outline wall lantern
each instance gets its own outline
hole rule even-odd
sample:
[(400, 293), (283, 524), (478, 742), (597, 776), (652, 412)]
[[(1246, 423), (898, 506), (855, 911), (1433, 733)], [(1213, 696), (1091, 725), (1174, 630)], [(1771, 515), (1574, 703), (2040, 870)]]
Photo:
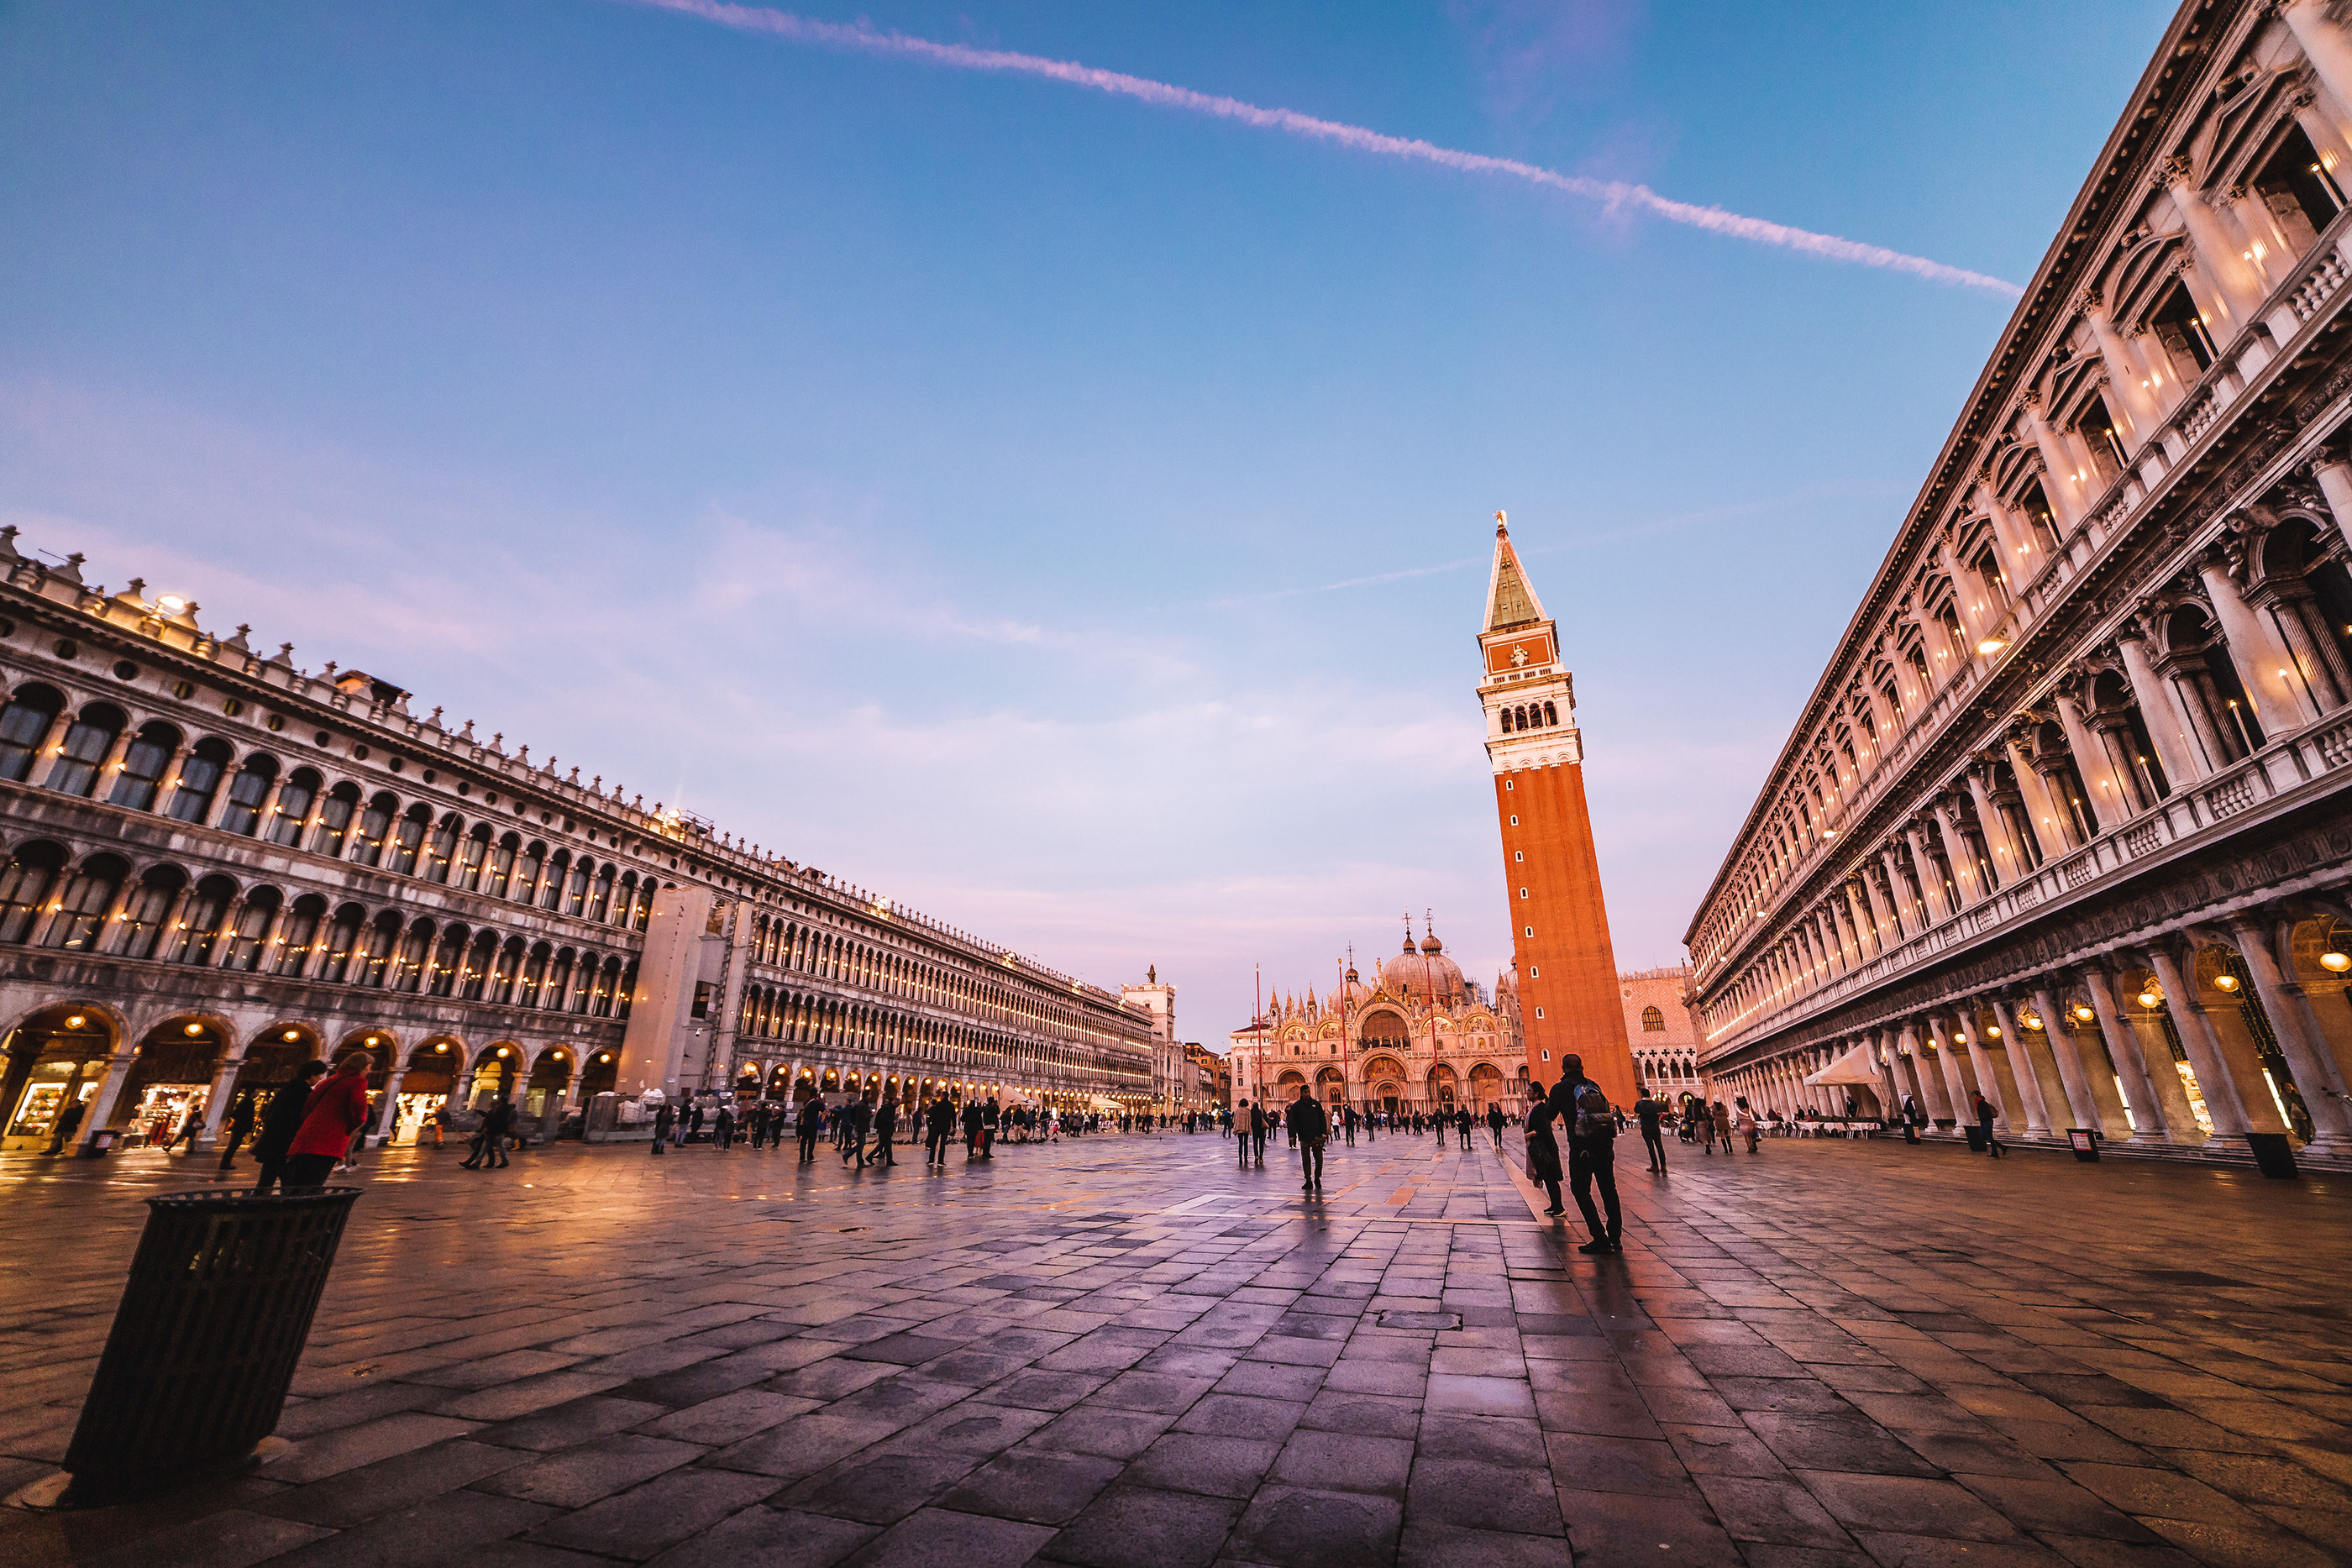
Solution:
[(435, 1044), (434, 1050), (436, 1053), (446, 1054), (450, 1049), (448, 1043), (445, 1041)]
[(192, 1022), (184, 1026), (184, 1033), (191, 1038), (199, 1037), (204, 1033), (204, 1025), (200, 1022)]
[(65, 1021), (65, 1026), (68, 1029), (81, 1029), (87, 1022), (85, 1015), (76, 1014), (68, 1017)]
[(2352, 968), (2352, 956), (2339, 951), (2330, 950), (2320, 955), (2318, 961), (2324, 968), (2335, 973), (2342, 973)]

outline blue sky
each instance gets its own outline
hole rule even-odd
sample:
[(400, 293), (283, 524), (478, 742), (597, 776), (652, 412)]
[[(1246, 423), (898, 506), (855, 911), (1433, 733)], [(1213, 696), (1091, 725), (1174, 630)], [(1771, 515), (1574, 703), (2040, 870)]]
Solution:
[[(199, 599), (208, 622), (395, 678), (434, 705), (1106, 985), (1159, 969), (1179, 986), (1181, 1032), (1212, 1042), (1247, 1019), (1254, 962), (1277, 988), (1327, 988), (1343, 946), (1383, 955), (1425, 907), (1469, 974), (1487, 981), (1509, 953), (1500, 861), (1472, 685), (1491, 511), (1503, 507), (1574, 667), (1616, 952), (1625, 967), (1676, 963), (1686, 920), (2011, 308), (2002, 297), (1706, 234), (1502, 178), (1430, 167), (1045, 81), (782, 41), (614, 0), (134, 5), (16, 0), (0, 26), (0, 513), (33, 545)], [(1727, 208), (2023, 282), (2171, 15), (2151, 0), (1967, 5), (1566, 4), (940, 5), (901, 1), (800, 15), (1089, 65)]]

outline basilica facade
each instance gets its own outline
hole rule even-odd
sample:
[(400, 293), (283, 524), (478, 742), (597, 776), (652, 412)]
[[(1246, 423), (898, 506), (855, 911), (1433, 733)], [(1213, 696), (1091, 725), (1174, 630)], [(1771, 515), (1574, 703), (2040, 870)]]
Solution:
[(1517, 1014), (1516, 977), (1505, 971), (1491, 999), (1464, 976), (1432, 930), (1417, 944), (1407, 930), (1402, 951), (1375, 967), (1369, 985), (1350, 961), (1335, 992), (1280, 997), (1249, 1025), (1232, 1033), (1228, 1056), (1233, 1104), (1264, 1100), (1286, 1104), (1306, 1086), (1330, 1109), (1351, 1104), (1360, 1112), (1412, 1114), (1466, 1106), (1480, 1113), (1496, 1103), (1509, 1114), (1524, 1113), (1529, 1082), (1526, 1049)]

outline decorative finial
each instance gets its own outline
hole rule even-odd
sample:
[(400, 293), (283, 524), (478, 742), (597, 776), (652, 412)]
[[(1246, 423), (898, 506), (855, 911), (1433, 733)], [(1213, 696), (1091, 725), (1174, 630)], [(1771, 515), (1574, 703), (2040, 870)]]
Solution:
[(1498, 509), (1495, 514), (1497, 528), (1496, 529), (1498, 537), (1507, 535), (1507, 516), (1505, 512)]

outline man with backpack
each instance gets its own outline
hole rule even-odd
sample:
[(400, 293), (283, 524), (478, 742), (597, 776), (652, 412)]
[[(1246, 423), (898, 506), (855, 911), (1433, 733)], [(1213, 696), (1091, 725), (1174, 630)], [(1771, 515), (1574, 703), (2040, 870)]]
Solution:
[[(1591, 1256), (1621, 1251), (1622, 1211), (1613, 1175), (1613, 1141), (1616, 1134), (1616, 1114), (1601, 1088), (1583, 1075), (1580, 1056), (1570, 1055), (1562, 1059), (1563, 1081), (1566, 1087), (1570, 1188), (1592, 1239), (1578, 1250)], [(1592, 1202), (1591, 1188), (1598, 1184), (1606, 1213), (1606, 1226)]]
[(1319, 1195), (1322, 1185), (1324, 1152), (1328, 1132), (1328, 1119), (1321, 1105), (1313, 1099), (1310, 1088), (1301, 1084), (1297, 1100), (1286, 1110), (1286, 1124), (1301, 1153), (1304, 1181), (1302, 1191), (1310, 1195)]

